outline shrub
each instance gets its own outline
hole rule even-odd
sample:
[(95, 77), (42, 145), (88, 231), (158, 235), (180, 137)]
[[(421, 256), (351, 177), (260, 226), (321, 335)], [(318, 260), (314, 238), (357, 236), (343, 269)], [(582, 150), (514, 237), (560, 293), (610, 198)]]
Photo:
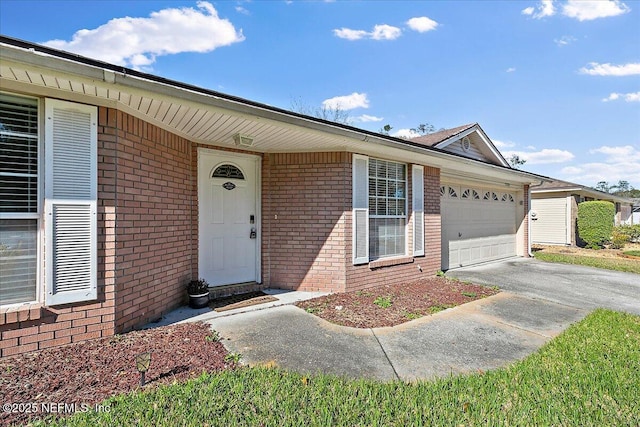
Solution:
[(609, 242), (612, 235), (613, 229), (615, 211), (615, 207), (613, 203), (604, 201), (589, 201), (578, 204), (578, 216), (577, 220), (579, 237), (585, 242), (587, 247), (598, 249), (602, 248), (605, 243)]
[(616, 249), (622, 249), (630, 240), (630, 236), (627, 234), (623, 233), (616, 229), (614, 229), (611, 238), (611, 248)]
[(640, 224), (636, 224), (634, 225), (623, 225), (615, 227), (614, 231), (614, 235), (617, 233), (628, 237), (627, 241), (636, 242), (640, 242)]

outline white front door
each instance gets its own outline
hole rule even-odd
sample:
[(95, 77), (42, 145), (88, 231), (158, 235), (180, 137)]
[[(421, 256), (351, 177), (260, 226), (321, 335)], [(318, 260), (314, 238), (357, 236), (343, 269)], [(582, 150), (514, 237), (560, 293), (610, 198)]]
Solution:
[(201, 149), (198, 153), (199, 250), (199, 276), (213, 286), (255, 281), (259, 281), (258, 257), (259, 225), (257, 206), (257, 179), (259, 167), (259, 157), (233, 154)]

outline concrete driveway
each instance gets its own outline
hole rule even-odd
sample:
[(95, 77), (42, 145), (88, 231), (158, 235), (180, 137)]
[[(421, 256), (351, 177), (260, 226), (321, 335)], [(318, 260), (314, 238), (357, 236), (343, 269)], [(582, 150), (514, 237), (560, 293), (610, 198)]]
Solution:
[(580, 320), (594, 308), (601, 306), (640, 314), (640, 275), (606, 272), (591, 268), (549, 264), (527, 259), (511, 259), (496, 263), (450, 271), (447, 275), (474, 282), (498, 286), (504, 290), (500, 294), (390, 328), (357, 329), (333, 325), (291, 305), (277, 307), (213, 319), (207, 322), (222, 335), (224, 345), (232, 352), (241, 353), (246, 364), (269, 364), (304, 373), (324, 372), (354, 378), (368, 378), (386, 381), (396, 379), (409, 380), (426, 379), (460, 373), (498, 368), (524, 358), (561, 332), (572, 323)]
[(533, 259), (514, 258), (508, 260), (482, 265), (451, 270), (445, 275), (480, 284), (495, 285), (502, 289), (519, 295), (551, 301), (573, 307), (584, 309), (592, 309), (603, 307), (640, 315), (640, 275), (634, 274), (566, 264), (544, 262)]

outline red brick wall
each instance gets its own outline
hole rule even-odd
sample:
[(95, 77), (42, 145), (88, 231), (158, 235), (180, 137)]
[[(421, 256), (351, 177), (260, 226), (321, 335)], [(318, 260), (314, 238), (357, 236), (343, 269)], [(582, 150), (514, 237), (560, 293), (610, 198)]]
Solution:
[(117, 227), (116, 232), (116, 264), (115, 327), (118, 332), (126, 331), (158, 318), (164, 313), (180, 305), (185, 299), (185, 286), (192, 276), (193, 264), (197, 262), (195, 255), (193, 216), (196, 194), (192, 172), (192, 147), (189, 141), (118, 110), (100, 108), (101, 126), (116, 135), (114, 151), (115, 162)]
[[(440, 267), (440, 218), (439, 169), (425, 167), (425, 257), (409, 257), (391, 262), (384, 260), (353, 267), (352, 256), (351, 208), (352, 204), (352, 153), (301, 153), (273, 154), (265, 156), (263, 162), (263, 279), (267, 286), (289, 289), (308, 290), (343, 291), (362, 289), (384, 283), (400, 283), (433, 275)], [(412, 242), (412, 234), (408, 232), (409, 246)], [(411, 187), (408, 196), (411, 201)]]
[(351, 162), (349, 152), (331, 153), (301, 153), (271, 154), (264, 157), (263, 166), (263, 213), (262, 217), (263, 237), (263, 281), (268, 286), (286, 289), (336, 291), (345, 291), (346, 231), (346, 218), (350, 215), (351, 195)]

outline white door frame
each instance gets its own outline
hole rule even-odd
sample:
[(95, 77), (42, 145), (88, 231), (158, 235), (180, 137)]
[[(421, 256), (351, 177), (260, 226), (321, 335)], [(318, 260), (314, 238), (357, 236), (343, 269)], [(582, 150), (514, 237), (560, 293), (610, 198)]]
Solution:
[[(259, 284), (262, 283), (262, 271), (261, 258), (262, 236), (261, 205), (262, 157), (257, 155), (218, 150), (202, 147), (198, 147), (198, 172), (201, 167), (201, 157), (235, 157), (244, 159), (253, 160), (255, 164), (255, 175), (256, 179), (255, 186), (255, 225), (257, 234), (256, 239), (255, 281)], [(200, 234), (201, 227), (199, 213), (200, 205), (200, 199), (198, 199), (198, 229)], [(198, 272), (200, 272), (200, 238), (198, 244)], [(199, 171), (196, 181), (198, 186), (197, 190), (199, 193)]]

